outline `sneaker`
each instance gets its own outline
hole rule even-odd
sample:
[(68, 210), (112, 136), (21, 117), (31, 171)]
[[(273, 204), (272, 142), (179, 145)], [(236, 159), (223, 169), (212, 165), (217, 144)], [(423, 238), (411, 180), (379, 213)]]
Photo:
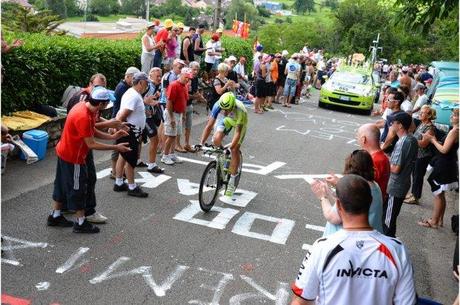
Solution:
[(268, 106), (265, 108), (271, 109), (269, 110), (274, 110), (274, 107), (272, 106)]
[(148, 172), (153, 173), (161, 174), (164, 173), (164, 168), (160, 168), (159, 166), (156, 166), (150, 169), (147, 169)]
[(226, 190), (224, 195), (227, 197), (233, 197), (233, 195), (235, 191), (235, 186), (229, 183)]
[(128, 190), (128, 195), (131, 196), (137, 197), (144, 198), (148, 197), (148, 193), (144, 192), (141, 188), (140, 186), (136, 186), (133, 190)]
[(144, 162), (141, 160), (140, 159), (136, 165), (136, 167), (148, 167), (148, 165)]
[(183, 163), (183, 160), (182, 160), (175, 155), (176, 154), (171, 154), (169, 157), (172, 161), (179, 164)]
[(98, 224), (106, 223), (106, 222), (108, 218), (97, 212), (95, 212), (95, 213), (89, 216), (86, 216), (86, 220), (91, 223), (100, 223)]
[(66, 219), (64, 216), (60, 215), (59, 217), (55, 218), (51, 215), (49, 215), (47, 221), (47, 225), (50, 226), (67, 227), (71, 227), (73, 226), (73, 222)]
[(85, 219), (81, 226), (76, 222), (74, 223), (73, 228), (73, 232), (76, 233), (99, 233), (100, 231), (100, 229), (96, 226), (95, 226), (90, 223)]
[(161, 159), (161, 162), (167, 165), (174, 165), (175, 163), (169, 156), (165, 155), (163, 155)]
[(124, 192), (129, 190), (128, 185), (129, 184), (124, 183), (121, 185), (114, 184), (113, 190), (116, 192)]

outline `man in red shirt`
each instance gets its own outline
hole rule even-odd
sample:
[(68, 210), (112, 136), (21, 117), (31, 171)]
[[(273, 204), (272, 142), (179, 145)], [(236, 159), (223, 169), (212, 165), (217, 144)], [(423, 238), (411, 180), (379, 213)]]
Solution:
[(176, 140), (176, 136), (182, 134), (182, 118), (186, 108), (189, 97), (188, 90), (188, 82), (193, 78), (193, 74), (191, 68), (182, 68), (179, 78), (168, 86), (167, 93), (166, 111), (164, 113), (164, 123), (165, 129), (164, 133), (166, 137), (164, 154), (161, 160), (164, 164), (171, 165), (182, 162), (174, 153), (174, 148)]
[[(95, 128), (96, 118), (100, 110), (105, 109), (110, 99), (108, 90), (102, 87), (96, 87), (92, 92), (88, 101), (76, 104), (72, 109), (68, 115), (61, 138), (56, 148), (56, 153), (58, 157), (56, 175), (53, 194), (53, 210), (47, 221), (48, 226), (68, 227), (73, 226), (73, 232), (78, 233), (99, 233), (99, 228), (93, 225), (85, 219), (85, 212), (87, 187), (88, 181), (88, 172), (86, 162), (87, 153), (90, 149), (101, 150), (116, 150), (120, 152), (125, 152), (131, 150), (127, 147), (127, 143), (121, 143), (117, 145), (108, 145), (94, 141), (95, 137), (103, 139), (112, 140), (117, 139), (128, 134), (123, 130), (118, 130), (113, 136), (103, 132)], [(64, 202), (66, 202), (69, 208), (76, 211), (76, 223), (67, 220), (60, 212)]]
[(371, 123), (362, 125), (358, 128), (357, 135), (357, 141), (361, 148), (367, 151), (371, 155), (373, 162), (375, 175), (374, 179), (378, 184), (380, 188), (382, 193), (382, 197), (385, 202), (387, 195), (386, 191), (390, 174), (390, 166), (388, 158), (380, 147), (380, 131), (376, 125)]

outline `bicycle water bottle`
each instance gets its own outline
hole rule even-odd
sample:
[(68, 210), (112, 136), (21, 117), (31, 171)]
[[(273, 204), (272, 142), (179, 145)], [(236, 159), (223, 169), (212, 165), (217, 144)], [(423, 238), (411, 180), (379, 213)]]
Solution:
[(228, 172), (230, 165), (230, 155), (227, 151), (225, 154), (224, 165), (224, 171), (227, 172)]

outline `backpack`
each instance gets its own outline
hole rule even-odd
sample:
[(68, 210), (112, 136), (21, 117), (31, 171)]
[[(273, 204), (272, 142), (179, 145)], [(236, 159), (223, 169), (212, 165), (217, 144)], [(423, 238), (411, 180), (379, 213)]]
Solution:
[(162, 85), (163, 89), (167, 89), (169, 85), (169, 78), (171, 74), (171, 71), (170, 71), (165, 74), (164, 75), (162, 79)]
[(68, 86), (64, 92), (62, 97), (61, 100), (62, 107), (67, 108), (68, 103), (69, 101), (73, 96), (81, 91), (81, 87), (70, 85), (72, 86)]

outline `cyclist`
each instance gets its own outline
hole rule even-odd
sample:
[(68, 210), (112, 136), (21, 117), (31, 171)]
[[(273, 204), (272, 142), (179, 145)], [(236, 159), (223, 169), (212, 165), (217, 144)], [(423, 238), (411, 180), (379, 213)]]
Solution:
[(232, 92), (227, 92), (222, 95), (218, 101), (214, 105), (212, 109), (206, 126), (203, 131), (200, 143), (204, 145), (214, 126), (214, 134), (212, 140), (213, 144), (217, 146), (222, 146), (223, 138), (228, 135), (232, 128), (236, 128), (231, 143), (227, 145), (231, 152), (231, 161), (229, 169), (231, 174), (225, 195), (228, 197), (232, 197), (235, 190), (235, 177), (238, 175), (237, 170), (240, 163), (240, 147), (244, 139), (247, 130), (248, 118), (246, 109), (243, 103), (237, 100)]

